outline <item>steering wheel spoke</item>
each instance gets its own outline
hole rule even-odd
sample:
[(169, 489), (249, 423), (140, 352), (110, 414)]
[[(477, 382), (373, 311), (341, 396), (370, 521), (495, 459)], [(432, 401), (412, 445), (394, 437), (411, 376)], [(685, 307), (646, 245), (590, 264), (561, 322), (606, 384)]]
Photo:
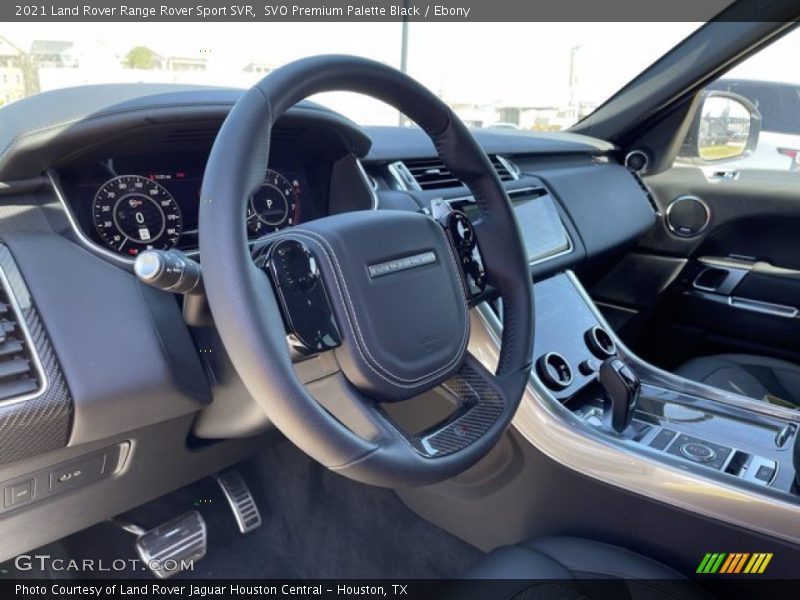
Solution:
[(496, 386), (496, 377), (488, 371), (472, 356), (468, 355), (460, 370), (440, 386), (453, 401), (454, 409), (444, 420), (416, 433), (410, 433), (378, 405), (377, 410), (419, 455), (427, 459), (436, 459), (461, 451), (487, 434), (500, 420), (509, 404), (502, 389)]

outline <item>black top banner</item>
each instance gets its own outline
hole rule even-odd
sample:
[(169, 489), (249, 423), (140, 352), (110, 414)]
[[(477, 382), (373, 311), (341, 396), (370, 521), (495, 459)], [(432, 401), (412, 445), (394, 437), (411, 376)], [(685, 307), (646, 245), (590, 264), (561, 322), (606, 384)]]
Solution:
[(398, 0), (391, 2), (372, 0), (357, 2), (338, 0), (298, 0), (286, 3), (275, 0), (259, 3), (230, 0), (130, 0), (116, 1), (100, 0), (18, 1), (0, 2), (0, 19), (9, 22), (63, 21), (68, 22), (293, 22), (386, 22), (407, 20), (417, 22), (499, 22), (642, 21), (701, 22), (716, 18), (729, 21), (785, 21), (788, 14), (800, 12), (795, 0), (642, 0), (438, 0)]

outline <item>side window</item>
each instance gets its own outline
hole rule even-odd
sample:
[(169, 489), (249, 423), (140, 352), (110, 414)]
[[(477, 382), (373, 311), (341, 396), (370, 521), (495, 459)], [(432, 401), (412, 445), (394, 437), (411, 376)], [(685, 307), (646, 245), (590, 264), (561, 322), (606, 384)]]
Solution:
[(794, 86), (785, 86), (782, 90), (782, 101), (784, 118), (782, 119), (781, 126), (782, 131), (788, 134), (796, 135), (800, 136), (800, 85)]
[[(738, 151), (731, 150), (729, 159), (718, 148), (723, 141), (720, 135), (714, 139), (716, 152), (704, 152), (703, 144), (708, 142), (707, 130), (733, 132), (729, 124), (732, 113), (726, 108), (714, 112), (708, 99), (703, 107), (702, 118), (695, 129), (688, 134), (677, 162), (712, 167), (720, 171), (741, 173), (748, 170), (800, 171), (800, 70), (794, 68), (792, 58), (800, 53), (800, 30), (796, 29), (736, 67), (708, 86), (705, 91), (728, 98), (725, 102), (739, 111), (741, 104), (731, 103), (730, 98), (742, 97), (755, 107), (761, 119), (757, 143), (742, 144), (740, 139), (729, 147), (737, 145)], [(716, 98), (713, 103), (724, 107), (722, 98)]]

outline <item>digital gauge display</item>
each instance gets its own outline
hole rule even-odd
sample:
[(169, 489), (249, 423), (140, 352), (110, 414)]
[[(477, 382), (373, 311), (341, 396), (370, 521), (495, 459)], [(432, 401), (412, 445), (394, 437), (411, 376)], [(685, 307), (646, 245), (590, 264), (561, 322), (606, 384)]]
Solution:
[(95, 195), (93, 205), (93, 218), (95, 227), (100, 237), (110, 248), (119, 253), (134, 256), (145, 249), (170, 249), (176, 245), (181, 235), (183, 223), (181, 211), (174, 197), (158, 182), (139, 175), (122, 175), (111, 179), (101, 186)]

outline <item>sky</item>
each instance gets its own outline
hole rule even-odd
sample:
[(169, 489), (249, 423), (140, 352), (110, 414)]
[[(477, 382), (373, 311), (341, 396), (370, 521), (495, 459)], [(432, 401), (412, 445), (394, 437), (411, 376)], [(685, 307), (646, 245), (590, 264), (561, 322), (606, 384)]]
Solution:
[[(599, 104), (698, 27), (699, 23), (410, 23), (409, 30), (408, 72), (450, 103), (492, 104), (499, 103), (535, 106), (563, 105), (570, 96), (569, 75), (571, 55), (575, 68), (579, 100)], [(8, 30), (0, 23), (0, 33), (22, 48), (35, 39), (74, 41), (89, 63), (83, 80), (72, 84), (113, 82), (121, 58), (134, 46), (145, 45), (164, 56), (206, 58), (208, 71), (197, 75), (200, 83), (222, 85), (251, 85), (259, 76), (242, 74), (245, 63), (260, 62), (277, 66), (308, 55), (331, 52), (364, 55), (399, 67), (401, 47), (401, 25), (397, 23), (181, 23), (72, 23), (67, 27), (54, 23), (23, 23)], [(795, 33), (777, 55), (784, 60), (766, 57), (750, 71), (768, 78), (785, 78), (786, 56), (800, 56), (800, 37)], [(350, 96), (326, 96), (323, 101), (354, 116), (371, 114), (367, 107), (371, 101), (355, 100)]]

